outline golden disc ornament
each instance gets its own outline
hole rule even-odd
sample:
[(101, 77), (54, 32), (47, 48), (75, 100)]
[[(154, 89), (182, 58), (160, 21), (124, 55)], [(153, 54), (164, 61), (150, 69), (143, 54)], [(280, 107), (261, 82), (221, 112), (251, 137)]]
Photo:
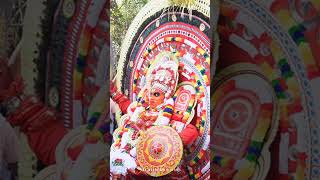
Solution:
[(156, 177), (167, 175), (175, 169), (181, 161), (183, 153), (183, 146), (182, 141), (179, 135), (173, 128), (166, 126), (154, 126), (149, 129), (144, 133), (142, 135), (139, 139), (137, 147), (137, 159), (138, 163), (141, 168), (141, 170), (151, 176)]

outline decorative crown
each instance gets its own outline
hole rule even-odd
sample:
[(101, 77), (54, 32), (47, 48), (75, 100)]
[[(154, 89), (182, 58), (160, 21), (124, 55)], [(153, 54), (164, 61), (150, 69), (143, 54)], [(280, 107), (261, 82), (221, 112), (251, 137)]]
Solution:
[(166, 98), (167, 98), (173, 95), (174, 91), (175, 91), (178, 79), (178, 65), (176, 61), (171, 60), (167, 60), (162, 63), (159, 64), (152, 70), (151, 75), (151, 82), (150, 80), (151, 89), (157, 88), (158, 89), (166, 93)]

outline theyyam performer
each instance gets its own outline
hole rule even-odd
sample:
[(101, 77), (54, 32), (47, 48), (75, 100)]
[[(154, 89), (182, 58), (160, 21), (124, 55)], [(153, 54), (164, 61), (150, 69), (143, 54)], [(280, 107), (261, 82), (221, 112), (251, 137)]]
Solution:
[(210, 116), (210, 87), (210, 42), (209, 35), (211, 30), (209, 25), (210, 1), (172, 1), (162, 0), (160, 1), (150, 1), (137, 15), (129, 28), (121, 47), (120, 58), (118, 62), (117, 74), (111, 83), (110, 92), (111, 100), (118, 106), (116, 119), (117, 127), (113, 133), (113, 141), (110, 152), (110, 173), (112, 179), (141, 178), (147, 179), (157, 177), (163, 179), (210, 179), (210, 166), (208, 146), (209, 142)]
[[(163, 126), (172, 126), (180, 135), (183, 144), (187, 145), (192, 143), (198, 135), (196, 127), (191, 124), (185, 125), (178, 116), (173, 116), (174, 100), (172, 99), (176, 89), (178, 78), (178, 62), (174, 56), (174, 55), (169, 52), (162, 55), (161, 53), (158, 58), (158, 62), (154, 62), (154, 67), (150, 67), (147, 77), (147, 82), (144, 88), (140, 92), (138, 100), (129, 104), (127, 98), (119, 92), (117, 93), (113, 93), (113, 98), (118, 103), (120, 99), (124, 99), (128, 102), (122, 101), (122, 104), (127, 104), (128, 106), (125, 105), (121, 106), (123, 112), (127, 113), (120, 119), (121, 126), (117, 129), (115, 134), (120, 135), (121, 133), (121, 138), (115, 138), (115, 143), (112, 145), (113, 151), (111, 151), (111, 172), (115, 175), (119, 174), (126, 175), (128, 170), (136, 171), (134, 170), (141, 168), (136, 162), (137, 153), (136, 150), (139, 136), (148, 129), (154, 126), (160, 126), (159, 129), (166, 128)], [(161, 143), (154, 141), (150, 146), (152, 152), (159, 156), (165, 151), (165, 147), (163, 147)], [(182, 156), (182, 149), (181, 145), (176, 151)], [(180, 143), (178, 139), (176, 143)]]

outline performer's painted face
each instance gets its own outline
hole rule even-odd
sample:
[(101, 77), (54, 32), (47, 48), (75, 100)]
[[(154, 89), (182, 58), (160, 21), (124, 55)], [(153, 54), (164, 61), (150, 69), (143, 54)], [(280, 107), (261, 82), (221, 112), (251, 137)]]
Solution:
[(150, 95), (149, 102), (150, 108), (154, 109), (155, 108), (164, 102), (165, 94), (165, 93), (160, 90), (156, 88), (155, 88), (151, 90)]

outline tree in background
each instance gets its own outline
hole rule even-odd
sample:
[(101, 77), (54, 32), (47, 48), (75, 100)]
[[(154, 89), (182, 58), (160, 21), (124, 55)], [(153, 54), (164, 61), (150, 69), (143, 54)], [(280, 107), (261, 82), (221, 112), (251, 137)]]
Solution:
[(116, 56), (116, 59), (119, 59), (120, 49), (123, 40), (131, 23), (134, 18), (138, 13), (143, 6), (149, 1), (147, 0), (111, 0), (111, 15), (110, 19), (111, 23), (110, 29), (111, 33), (112, 43), (114, 51), (114, 55)]

